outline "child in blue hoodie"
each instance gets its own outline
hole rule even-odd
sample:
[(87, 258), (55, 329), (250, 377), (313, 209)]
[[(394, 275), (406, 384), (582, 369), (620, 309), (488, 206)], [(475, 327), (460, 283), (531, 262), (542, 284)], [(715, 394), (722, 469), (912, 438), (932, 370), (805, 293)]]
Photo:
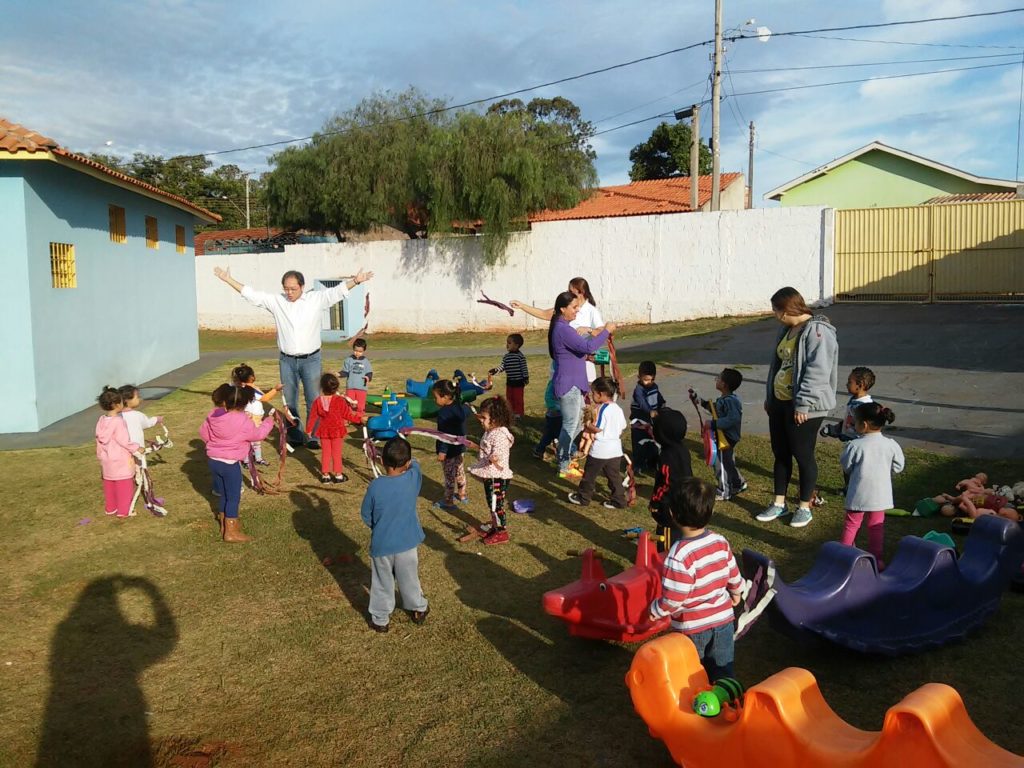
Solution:
[(747, 489), (747, 484), (736, 467), (734, 450), (741, 438), (742, 402), (735, 393), (743, 381), (742, 373), (734, 369), (726, 368), (716, 377), (715, 386), (722, 396), (715, 400), (713, 412), (709, 402), (703, 399), (700, 404), (715, 415), (712, 427), (717, 439), (719, 432), (728, 445), (722, 446), (720, 441), (716, 464), (716, 473), (718, 484), (716, 500), (727, 500)]
[(422, 591), (418, 574), (418, 545), (426, 538), (417, 516), (417, 499), (423, 482), (419, 463), (411, 459), (411, 448), (405, 439), (396, 436), (387, 442), (382, 451), (382, 459), (386, 474), (373, 480), (368, 487), (361, 508), (361, 518), (370, 528), (371, 585), (369, 603), (370, 627), (380, 633), (388, 632), (391, 612), (395, 609), (395, 585), (397, 581), (404, 609), (410, 612), (413, 623), (422, 625), (429, 611), (428, 603)]

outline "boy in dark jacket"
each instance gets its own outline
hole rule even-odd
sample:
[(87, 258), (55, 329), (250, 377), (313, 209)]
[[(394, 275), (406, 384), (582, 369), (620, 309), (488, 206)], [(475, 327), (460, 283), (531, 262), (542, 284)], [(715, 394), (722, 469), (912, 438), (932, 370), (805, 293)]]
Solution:
[(654, 419), (665, 405), (665, 401), (656, 382), (656, 364), (652, 361), (644, 361), (639, 364), (637, 384), (634, 388), (630, 410), (632, 453), (634, 472), (640, 474), (653, 471), (657, 462), (657, 449), (648, 439)]
[(667, 551), (673, 542), (682, 537), (682, 530), (674, 520), (669, 505), (669, 496), (672, 488), (677, 488), (683, 480), (692, 476), (690, 455), (684, 443), (687, 427), (686, 419), (681, 412), (668, 408), (663, 408), (654, 423), (654, 435), (660, 449), (655, 471), (654, 487), (649, 507), (650, 512), (658, 527), (657, 533), (665, 538), (657, 544), (658, 551)]
[[(716, 377), (715, 385), (721, 396), (715, 402), (713, 407), (707, 400), (702, 400), (701, 405), (713, 414), (712, 429), (719, 444), (716, 465), (716, 474), (718, 481), (716, 500), (727, 500), (747, 489), (747, 484), (736, 467), (734, 451), (741, 437), (742, 401), (734, 394), (743, 381), (742, 373), (734, 369), (726, 368)], [(727, 445), (722, 445), (719, 435), (723, 438)]]

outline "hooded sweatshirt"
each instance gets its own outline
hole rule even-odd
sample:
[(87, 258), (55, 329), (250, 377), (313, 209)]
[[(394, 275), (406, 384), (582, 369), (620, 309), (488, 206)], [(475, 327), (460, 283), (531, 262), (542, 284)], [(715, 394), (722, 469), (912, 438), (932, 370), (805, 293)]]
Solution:
[(655, 439), (661, 448), (657, 463), (653, 490), (649, 508), (652, 516), (661, 527), (675, 527), (668, 505), (668, 495), (671, 488), (692, 475), (690, 455), (684, 443), (687, 426), (685, 416), (680, 412), (670, 408), (662, 408), (654, 422), (653, 428)]
[(259, 426), (253, 423), (249, 414), (242, 410), (224, 411), (216, 408), (207, 417), (200, 429), (200, 436), (206, 444), (208, 458), (236, 461), (244, 460), (249, 454), (250, 447), (249, 443), (261, 441), (268, 435), (274, 425), (273, 419), (267, 417)]
[[(826, 416), (836, 405), (836, 390), (838, 382), (838, 343), (835, 329), (825, 315), (814, 315), (804, 326), (796, 342), (793, 375), (793, 399), (795, 411), (806, 414), (809, 419)], [(772, 356), (767, 379), (767, 402), (774, 401), (774, 381), (781, 364), (775, 350), (784, 335), (790, 330), (784, 326), (776, 338), (776, 343), (772, 348)]]
[(136, 464), (132, 455), (141, 448), (137, 443), (131, 442), (125, 421), (118, 415), (103, 415), (98, 420), (95, 431), (96, 441), (96, 454), (101, 466), (102, 477), (106, 480), (122, 480), (134, 478)]

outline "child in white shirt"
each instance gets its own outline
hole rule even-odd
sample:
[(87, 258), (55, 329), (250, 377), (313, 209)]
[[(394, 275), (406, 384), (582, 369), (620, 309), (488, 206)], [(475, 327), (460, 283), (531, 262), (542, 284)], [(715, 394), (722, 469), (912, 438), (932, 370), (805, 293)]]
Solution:
[(597, 479), (603, 475), (608, 481), (611, 500), (603, 503), (604, 508), (626, 508), (627, 501), (622, 481), (621, 465), (623, 454), (621, 434), (628, 424), (623, 410), (614, 400), (617, 388), (614, 379), (599, 376), (591, 385), (591, 400), (597, 409), (596, 432), (586, 463), (578, 492), (570, 493), (568, 498), (571, 503), (582, 506), (588, 506), (595, 490)]

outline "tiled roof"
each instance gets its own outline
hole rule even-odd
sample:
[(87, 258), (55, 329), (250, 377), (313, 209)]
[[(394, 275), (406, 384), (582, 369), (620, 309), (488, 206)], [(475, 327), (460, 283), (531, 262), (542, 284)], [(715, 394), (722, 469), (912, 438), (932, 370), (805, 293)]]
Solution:
[(23, 126), (0, 117), (0, 160), (6, 154), (45, 152), (64, 159), (74, 165), (82, 165), (108, 176), (123, 184), (142, 189), (157, 196), (170, 200), (209, 221), (222, 221), (221, 216), (195, 204), (183, 197), (172, 194), (120, 172), (111, 169), (82, 155), (70, 151), (62, 147), (54, 140), (37, 133)]
[(202, 232), (196, 234), (194, 240), (194, 250), (196, 256), (205, 255), (208, 244), (212, 242), (222, 246), (226, 246), (234, 244), (246, 244), (256, 241), (265, 241), (281, 235), (285, 230), (278, 228), (256, 227), (256, 228), (225, 230), (210, 230)]
[(999, 192), (990, 192), (960, 193), (947, 195), (937, 196), (924, 201), (923, 205), (934, 205), (973, 202), (1003, 201), (1016, 199), (1016, 192), (1012, 191), (1001, 191)]
[[(664, 179), (639, 181), (624, 185), (597, 188), (591, 196), (573, 208), (564, 210), (546, 210), (530, 216), (530, 221), (534, 222), (691, 212), (690, 201), (691, 189), (689, 176)], [(698, 208), (705, 206), (711, 199), (712, 176), (706, 175), (698, 177)], [(741, 173), (726, 173), (720, 175), (720, 188), (724, 190), (729, 185), (742, 177)]]

